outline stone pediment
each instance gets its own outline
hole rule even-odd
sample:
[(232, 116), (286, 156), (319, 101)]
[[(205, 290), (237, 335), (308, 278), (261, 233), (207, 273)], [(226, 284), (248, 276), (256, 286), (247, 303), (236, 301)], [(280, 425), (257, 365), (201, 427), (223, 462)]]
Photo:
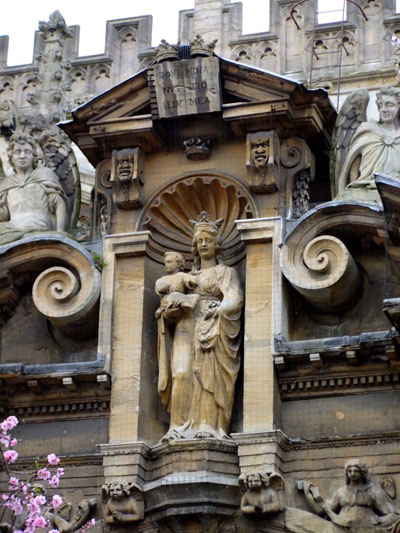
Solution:
[[(60, 125), (78, 145), (94, 166), (114, 149), (138, 144), (147, 153), (159, 148), (167, 142), (169, 121), (184, 121), (186, 117), (196, 118), (197, 124), (201, 123), (205, 134), (209, 128), (211, 135), (222, 135), (224, 128), (219, 127), (216, 134), (208, 117), (212, 116), (217, 120), (223, 120), (233, 135), (241, 137), (248, 132), (262, 130), (268, 125), (284, 137), (297, 135), (300, 130), (306, 140), (317, 149), (327, 149), (336, 114), (324, 89), (309, 90), (302, 83), (259, 69), (214, 56), (206, 58), (200, 58), (161, 63), (142, 71), (76, 109), (72, 114), (73, 120)], [(174, 130), (179, 137), (179, 127), (174, 126)]]

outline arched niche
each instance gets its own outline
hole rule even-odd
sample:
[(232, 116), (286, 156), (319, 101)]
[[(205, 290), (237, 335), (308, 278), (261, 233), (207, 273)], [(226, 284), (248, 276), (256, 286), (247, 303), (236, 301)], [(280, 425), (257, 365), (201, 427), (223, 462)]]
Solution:
[(258, 211), (249, 191), (236, 179), (222, 174), (207, 172), (184, 175), (170, 182), (157, 191), (148, 201), (138, 223), (138, 230), (151, 230), (153, 243), (149, 253), (156, 262), (163, 263), (165, 251), (177, 251), (181, 253), (190, 261), (193, 230), (190, 220), (196, 220), (201, 211), (207, 211), (213, 220), (221, 218), (225, 220), (220, 230), (223, 243), (225, 262), (229, 265), (233, 265), (239, 262), (244, 257), (245, 247), (236, 228), (235, 220), (253, 218), (258, 217)]

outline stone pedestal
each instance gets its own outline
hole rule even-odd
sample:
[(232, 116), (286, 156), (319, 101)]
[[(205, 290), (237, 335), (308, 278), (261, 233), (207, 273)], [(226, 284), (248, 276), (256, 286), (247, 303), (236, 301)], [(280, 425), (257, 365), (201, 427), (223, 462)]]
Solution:
[(238, 483), (239, 469), (237, 455), (237, 447), (234, 442), (209, 439), (199, 440), (175, 441), (153, 447), (150, 452), (150, 460), (147, 464), (149, 468), (149, 480), (144, 489), (144, 494), (146, 502), (146, 512), (155, 520), (160, 520), (169, 516), (197, 514), (213, 514), (223, 516), (229, 516), (240, 504), (240, 495)]

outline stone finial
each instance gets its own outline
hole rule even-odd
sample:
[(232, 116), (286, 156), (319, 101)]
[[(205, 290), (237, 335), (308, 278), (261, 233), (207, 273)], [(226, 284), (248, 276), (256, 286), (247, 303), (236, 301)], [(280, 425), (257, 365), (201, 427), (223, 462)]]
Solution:
[(210, 152), (211, 139), (202, 139), (198, 137), (191, 137), (183, 141), (184, 152), (187, 159), (196, 161), (201, 160), (208, 159)]
[(191, 51), (191, 58), (198, 57), (209, 57), (213, 56), (215, 47), (218, 40), (217, 38), (211, 42), (206, 44), (204, 40), (200, 34), (197, 34), (194, 39), (190, 41)]
[(159, 46), (155, 49), (155, 57), (157, 64), (166, 61), (174, 61), (179, 59), (179, 45), (177, 44), (173, 45), (168, 43), (165, 39), (162, 39)]
[(65, 20), (59, 10), (55, 10), (50, 16), (48, 21), (39, 21), (39, 30), (42, 34), (45, 40), (52, 38), (68, 38), (73, 36), (72, 32), (67, 26)]

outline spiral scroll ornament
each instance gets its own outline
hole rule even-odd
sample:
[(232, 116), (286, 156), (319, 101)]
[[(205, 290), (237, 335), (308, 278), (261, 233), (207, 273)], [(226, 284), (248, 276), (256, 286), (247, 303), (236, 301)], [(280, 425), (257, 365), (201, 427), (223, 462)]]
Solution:
[(101, 276), (95, 267), (90, 268), (91, 272), (83, 273), (78, 277), (74, 272), (64, 267), (59, 266), (49, 268), (41, 273), (36, 279), (33, 286), (32, 293), (34, 303), (38, 310), (55, 325), (64, 326), (75, 323), (88, 314), (92, 308), (96, 305), (99, 297)]
[(322, 235), (313, 239), (304, 246), (286, 245), (282, 248), (281, 265), (282, 272), (295, 289), (303, 295), (312, 306), (323, 311), (335, 311), (350, 305), (355, 294), (359, 290), (361, 282), (361, 275), (354, 260), (343, 242), (334, 236)]

